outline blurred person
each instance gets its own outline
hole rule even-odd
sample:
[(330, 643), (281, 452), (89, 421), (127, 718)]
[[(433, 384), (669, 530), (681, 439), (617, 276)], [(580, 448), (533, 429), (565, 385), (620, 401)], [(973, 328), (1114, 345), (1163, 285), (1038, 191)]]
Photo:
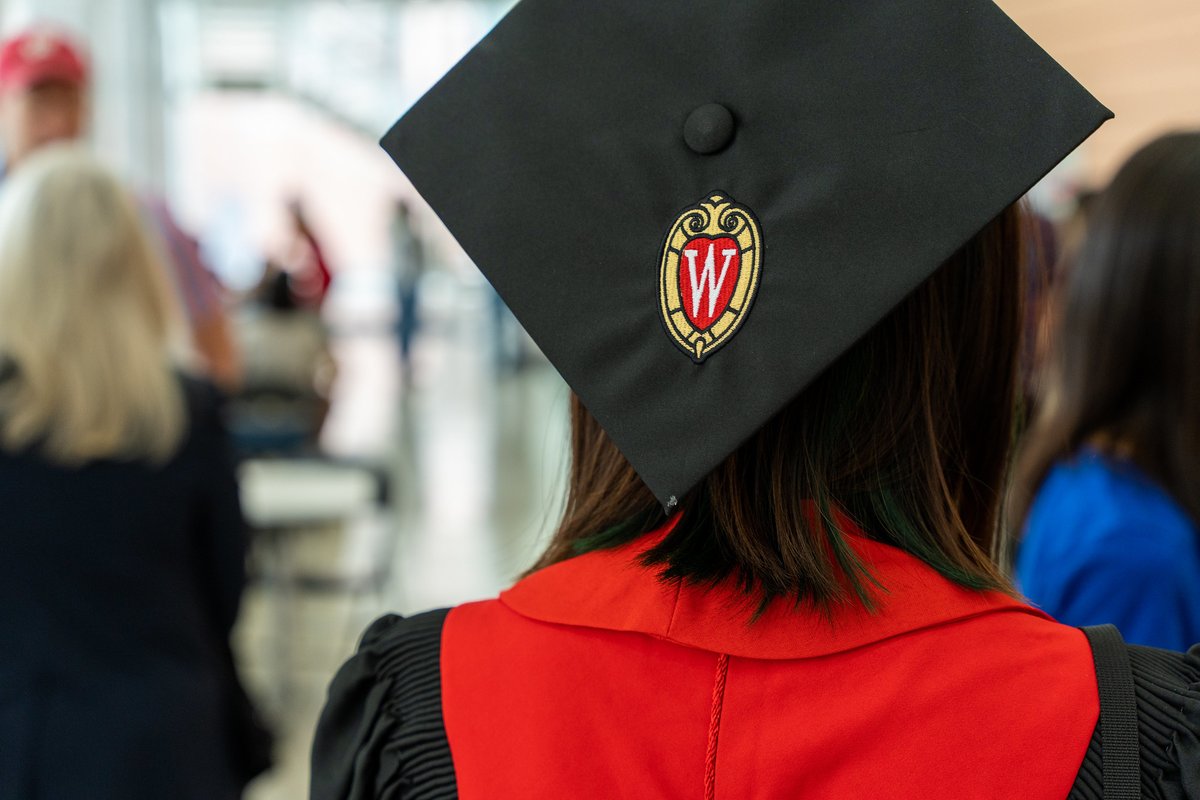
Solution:
[[(52, 142), (81, 140), (86, 133), (89, 98), (90, 68), (82, 47), (70, 37), (54, 28), (38, 27), (0, 41), (0, 141), (3, 145), (6, 171), (17, 170), (36, 151)], [(200, 258), (197, 242), (181, 229), (162, 198), (150, 197), (141, 199), (142, 213), (157, 236), (164, 260), (170, 265), (175, 287), (187, 311), (192, 343), (208, 374), (226, 389), (236, 386), (240, 374), (238, 358), (225, 312), (222, 287)]]
[(516, 374), (526, 367), (529, 361), (525, 340), (525, 333), (512, 311), (497, 292), (490, 285), (486, 288), (490, 310), (490, 322), (489, 331), (491, 338), (493, 361), (498, 375)]
[(1129, 160), (1098, 199), (1083, 244), (1062, 285), (1044, 406), (1027, 434), (1015, 492), (1016, 519), (1025, 519), (1017, 563), (1018, 586), (1034, 602), (1068, 625), (1115, 623), (1132, 642), (1178, 649), (1200, 640), (1200, 357), (1200, 131), (1168, 135), (1147, 145)]
[(1028, 290), (1027, 323), (1024, 342), (1025, 354), (1022, 365), (1023, 380), (1026, 389), (1023, 413), (1024, 419), (1031, 420), (1036, 417), (1044, 388), (1042, 384), (1053, 349), (1052, 339), (1061, 302), (1057, 299), (1066, 281), (1065, 274), (1081, 244), (1088, 211), (1095, 195), (1095, 191), (1083, 190), (1077, 194), (1071, 214), (1057, 225), (1050, 224), (1044, 217), (1037, 217), (1037, 234), (1041, 243), (1031, 247)]
[(287, 253), (286, 264), (294, 276), (293, 291), (302, 304), (309, 308), (320, 309), (332, 283), (332, 273), (325, 255), (325, 251), (311, 226), (307, 212), (301, 200), (295, 199), (287, 205), (292, 238)]
[(1023, 390), (1022, 404), (1025, 414), (1036, 406), (1038, 392), (1037, 379), (1041, 372), (1039, 366), (1044, 358), (1047, 336), (1045, 330), (1051, 315), (1050, 304), (1055, 284), (1059, 257), (1057, 233), (1053, 223), (1042, 214), (1030, 212), (1027, 227), (1025, 318), (1023, 330), (1023, 346), (1020, 367)]
[(419, 293), (420, 283), (426, 269), (426, 255), (425, 244), (414, 228), (411, 208), (403, 199), (396, 202), (391, 228), (391, 240), (393, 267), (396, 275), (398, 296), (398, 312), (397, 333), (399, 341), (402, 368), (406, 379), (410, 381), (412, 373), (412, 345), (420, 324), (419, 316)]
[(237, 799), (245, 783), (267, 765), (269, 743), (237, 678), (229, 643), (243, 587), (246, 540), (228, 442), (212, 385), (178, 371), (173, 355), (180, 340), (176, 304), (132, 202), (114, 176), (73, 145), (46, 145), (24, 160), (0, 197), (0, 578), (0, 796), (6, 800)]
[(1089, 219), (1094, 210), (1099, 194), (1098, 190), (1087, 188), (1080, 188), (1075, 195), (1073, 210), (1060, 224), (1058, 232), (1058, 238), (1063, 244), (1061, 251), (1063, 264), (1073, 263), (1085, 239)]
[(300, 305), (292, 291), (292, 276), (275, 264), (269, 264), (258, 289), (249, 302), (234, 318), (239, 347), (244, 354), (244, 381), (231, 410), (236, 437), (242, 453), (292, 451), (314, 448), (329, 407), (329, 398), (336, 369), (329, 347), (325, 326), (316, 312)]
[(1080, 632), (1023, 603), (995, 557), (1005, 542), (999, 514), (1016, 423), (1025, 248), (1018, 198), (1112, 115), (988, 0), (863, 0), (853, 3), (525, 0), (384, 136), (384, 148), (468, 252), (571, 388), (570, 478), (560, 524), (536, 565), (498, 598), (374, 623), (332, 684), (313, 747), (313, 800), (407, 797), (518, 798), (1180, 798), (1200, 792), (1200, 649), (1188, 655), (1127, 646), (1113, 627)]

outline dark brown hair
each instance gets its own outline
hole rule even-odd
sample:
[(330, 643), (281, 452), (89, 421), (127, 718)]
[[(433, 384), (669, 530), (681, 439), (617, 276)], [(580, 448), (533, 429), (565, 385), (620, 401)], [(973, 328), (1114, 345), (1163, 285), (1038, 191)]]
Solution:
[(1162, 136), (1134, 154), (1095, 202), (1084, 243), (1058, 288), (1057, 323), (1053, 331), (1042, 406), (1026, 438), (1018, 464), (1012, 500), (1012, 519), (1023, 520), (1052, 465), (1090, 443), (1118, 448), (1165, 487), (1196, 520), (1200, 520), (1200, 131)]
[[(965, 587), (1011, 590), (992, 558), (1012, 436), (1021, 322), (1022, 215), (1015, 205), (998, 216), (802, 393), (722, 463), (681, 502), (682, 518), (669, 535), (643, 557), (667, 578), (711, 584), (732, 577), (762, 607), (779, 597), (827, 606), (855, 595), (868, 604), (871, 578), (840, 531), (834, 510), (847, 514), (869, 536), (904, 549)], [(594, 548), (621, 544), (666, 522), (665, 512), (577, 397), (571, 405), (572, 460), (566, 508), (557, 531), (535, 570)]]

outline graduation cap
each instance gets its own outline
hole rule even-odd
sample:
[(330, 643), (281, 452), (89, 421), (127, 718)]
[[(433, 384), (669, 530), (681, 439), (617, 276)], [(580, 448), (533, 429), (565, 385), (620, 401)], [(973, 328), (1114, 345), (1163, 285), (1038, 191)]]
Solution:
[(784, 406), (1002, 210), (1015, 201), (1112, 115), (989, 0), (523, 0), (383, 137), (385, 147), (660, 501), (671, 506)]

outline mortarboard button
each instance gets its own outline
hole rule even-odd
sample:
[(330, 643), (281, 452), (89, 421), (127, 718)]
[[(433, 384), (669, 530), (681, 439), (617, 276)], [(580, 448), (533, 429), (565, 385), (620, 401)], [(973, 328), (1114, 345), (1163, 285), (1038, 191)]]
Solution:
[(684, 139), (689, 148), (699, 154), (704, 155), (716, 153), (728, 146), (733, 137), (735, 126), (734, 117), (728, 108), (715, 102), (698, 107), (688, 117), (684, 126)]

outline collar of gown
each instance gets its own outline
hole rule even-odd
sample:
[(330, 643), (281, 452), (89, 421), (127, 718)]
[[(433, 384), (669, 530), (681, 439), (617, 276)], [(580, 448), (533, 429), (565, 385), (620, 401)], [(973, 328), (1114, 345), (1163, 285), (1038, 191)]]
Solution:
[(872, 588), (877, 609), (870, 613), (858, 601), (839, 606), (829, 615), (810, 606), (776, 600), (758, 620), (750, 622), (756, 602), (746, 598), (731, 581), (711, 586), (662, 581), (657, 570), (641, 566), (638, 557), (665, 537), (679, 517), (623, 547), (588, 553), (559, 563), (528, 576), (500, 595), (501, 602), (520, 615), (543, 622), (646, 634), (689, 647), (737, 656), (762, 659), (811, 658), (839, 653), (918, 630), (947, 625), (987, 614), (1016, 613), (1047, 617), (1043, 613), (1002, 593), (972, 591), (953, 583), (916, 558), (896, 548), (876, 542), (847, 524), (847, 539), (883, 589)]

